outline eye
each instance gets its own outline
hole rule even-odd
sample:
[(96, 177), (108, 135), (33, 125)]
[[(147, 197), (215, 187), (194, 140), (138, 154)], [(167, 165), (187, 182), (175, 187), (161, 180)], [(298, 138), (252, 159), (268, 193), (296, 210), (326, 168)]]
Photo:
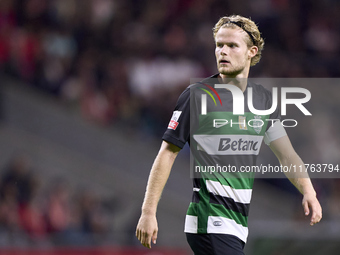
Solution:
[(218, 44), (217, 42), (216, 47), (221, 48), (223, 47), (223, 44), (219, 43)]

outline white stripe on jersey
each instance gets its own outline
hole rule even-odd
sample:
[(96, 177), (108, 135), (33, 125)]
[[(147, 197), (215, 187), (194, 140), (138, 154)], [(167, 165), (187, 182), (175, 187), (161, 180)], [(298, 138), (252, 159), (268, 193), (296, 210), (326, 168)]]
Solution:
[(187, 233), (195, 233), (196, 235), (197, 231), (197, 216), (186, 215), (185, 223), (185, 227), (184, 232)]
[(222, 234), (228, 234), (233, 235), (239, 238), (244, 242), (246, 243), (248, 234), (248, 228), (236, 223), (234, 220), (223, 217), (213, 216), (209, 216), (208, 219), (207, 233)]
[(201, 135), (193, 135), (193, 139), (197, 142), (197, 150), (205, 151), (208, 155), (258, 155), (260, 150), (261, 144), (264, 136), (252, 135), (205, 135), (199, 134)]
[(231, 198), (236, 202), (247, 204), (249, 204), (251, 200), (252, 193), (252, 189), (235, 189), (229, 186), (223, 185), (219, 182), (218, 181), (206, 180), (206, 182), (207, 190), (215, 195), (219, 195), (225, 197)]

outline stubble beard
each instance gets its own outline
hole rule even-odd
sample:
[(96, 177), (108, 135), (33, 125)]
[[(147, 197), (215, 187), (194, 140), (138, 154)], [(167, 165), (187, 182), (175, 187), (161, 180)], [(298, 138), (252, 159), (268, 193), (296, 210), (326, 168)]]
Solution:
[(239, 66), (228, 68), (223, 67), (219, 66), (219, 73), (223, 75), (225, 75), (231, 77), (235, 77), (239, 74), (244, 70), (245, 66), (243, 66), (239, 65)]

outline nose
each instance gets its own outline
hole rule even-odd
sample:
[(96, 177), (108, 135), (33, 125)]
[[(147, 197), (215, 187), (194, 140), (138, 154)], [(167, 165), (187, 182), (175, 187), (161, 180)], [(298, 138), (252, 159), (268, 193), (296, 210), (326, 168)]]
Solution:
[(220, 53), (222, 54), (220, 55), (227, 55), (228, 51), (227, 53), (228, 49), (227, 45), (224, 45), (221, 49)]

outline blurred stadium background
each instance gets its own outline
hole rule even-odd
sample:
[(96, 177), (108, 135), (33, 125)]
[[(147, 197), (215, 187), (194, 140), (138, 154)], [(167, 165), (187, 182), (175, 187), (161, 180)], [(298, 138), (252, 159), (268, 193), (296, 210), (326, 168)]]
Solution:
[[(215, 73), (214, 46), (211, 29), (220, 16), (235, 14), (250, 17), (258, 24), (266, 43), (262, 61), (250, 71), (250, 77), (309, 78), (335, 78), (340, 76), (340, 2), (335, 0), (255, 0), (249, 1), (195, 0), (0, 0), (0, 238), (0, 254), (190, 254), (183, 231), (184, 216), (191, 197), (191, 183), (188, 170), (188, 147), (182, 150), (175, 164), (158, 209), (159, 233), (157, 244), (151, 251), (141, 247), (134, 235), (149, 171), (160, 144), (160, 138), (167, 125), (177, 98), (192, 78), (209, 76)], [(313, 228), (308, 226), (309, 220), (302, 215), (301, 197), (286, 179), (256, 179), (250, 217), (250, 235), (246, 250), (247, 255), (338, 254), (340, 243), (340, 184), (339, 179), (313, 179), (314, 183), (324, 210), (324, 220)], [(339, 163), (340, 147), (339, 131), (340, 101), (339, 85), (325, 86), (318, 84), (312, 93), (312, 98), (319, 102), (322, 127), (318, 129), (315, 120), (304, 120), (294, 131), (289, 131), (293, 144), (306, 163)], [(264, 144), (259, 162), (278, 163)]]

